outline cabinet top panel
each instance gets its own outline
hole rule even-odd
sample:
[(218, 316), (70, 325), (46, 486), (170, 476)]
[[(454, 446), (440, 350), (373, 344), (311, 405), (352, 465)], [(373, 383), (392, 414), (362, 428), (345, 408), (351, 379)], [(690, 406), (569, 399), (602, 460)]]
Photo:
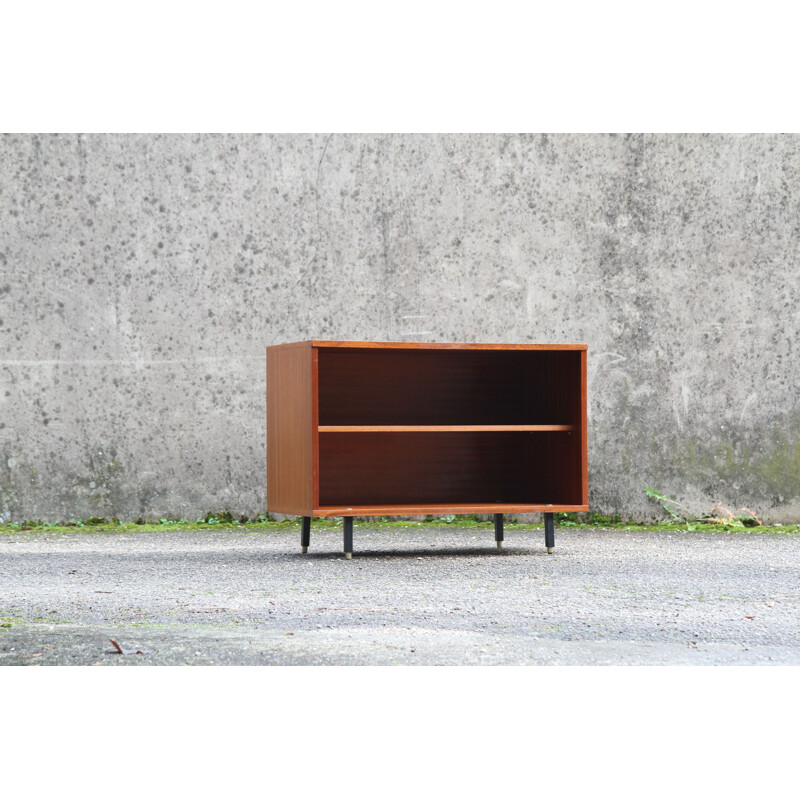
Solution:
[(306, 341), (275, 345), (276, 347), (309, 346), (317, 348), (362, 348), (385, 349), (426, 349), (433, 350), (437, 349), (486, 350), (588, 350), (588, 344), (556, 344), (534, 343), (445, 343), (423, 342), (379, 342), (324, 340), (306, 340)]

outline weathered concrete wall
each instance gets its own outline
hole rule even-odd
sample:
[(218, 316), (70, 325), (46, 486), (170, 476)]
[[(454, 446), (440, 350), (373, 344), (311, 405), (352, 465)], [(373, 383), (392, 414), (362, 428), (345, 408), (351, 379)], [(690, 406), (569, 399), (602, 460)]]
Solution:
[(646, 136), (346, 135), (257, 136), (132, 135), (4, 136), (0, 142), (0, 519), (159, 515), (191, 518), (211, 508), (249, 514), (265, 510), (264, 346), (306, 338), (457, 341), (586, 342), (590, 345), (590, 499), (594, 510), (640, 517), (658, 513), (642, 491), (649, 484), (702, 512), (718, 501), (749, 506), (774, 521), (800, 519), (800, 136)]

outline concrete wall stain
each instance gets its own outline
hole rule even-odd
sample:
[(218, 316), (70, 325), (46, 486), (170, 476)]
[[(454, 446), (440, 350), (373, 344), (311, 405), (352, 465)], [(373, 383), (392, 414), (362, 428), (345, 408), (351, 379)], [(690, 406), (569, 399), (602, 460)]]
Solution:
[(800, 519), (800, 352), (795, 344), (800, 333), (800, 137), (791, 135), (312, 135), (7, 135), (0, 138), (0, 519), (137, 516), (191, 518), (215, 507), (253, 516), (265, 508), (264, 346), (306, 338), (459, 341), (577, 341), (589, 343), (590, 501), (597, 512), (642, 518), (659, 514), (642, 490), (649, 484), (703, 512), (718, 501), (749, 506), (776, 523)]

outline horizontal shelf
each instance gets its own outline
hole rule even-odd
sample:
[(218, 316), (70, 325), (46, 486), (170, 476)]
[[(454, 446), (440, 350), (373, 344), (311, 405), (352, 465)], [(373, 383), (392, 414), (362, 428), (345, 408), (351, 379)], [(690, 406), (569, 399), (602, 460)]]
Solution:
[(443, 515), (452, 514), (456, 515), (473, 514), (515, 513), (576, 512), (589, 511), (589, 505), (554, 504), (483, 503), (481, 504), (431, 504), (409, 505), (380, 505), (324, 506), (312, 509), (312, 516), (323, 517), (340, 516), (384, 516)]
[(435, 432), (439, 433), (478, 432), (500, 432), (509, 431), (534, 432), (573, 431), (575, 426), (571, 425), (368, 425), (352, 426), (348, 425), (324, 426), (320, 425), (317, 430), (321, 433), (410, 433), (415, 432), (424, 433)]

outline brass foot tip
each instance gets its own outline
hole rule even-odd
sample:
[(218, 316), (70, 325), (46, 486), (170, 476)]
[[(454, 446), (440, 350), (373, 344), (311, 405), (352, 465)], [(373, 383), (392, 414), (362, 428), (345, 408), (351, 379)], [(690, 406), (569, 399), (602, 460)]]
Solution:
[(352, 559), (352, 553), (345, 553), (345, 558), (348, 559)]
[(308, 549), (308, 547), (306, 546), (301, 546), (301, 552), (303, 553), (307, 553)]
[(553, 547), (547, 547), (547, 552), (548, 554), (552, 554), (554, 549)]
[(498, 548), (502, 549), (503, 545), (503, 542), (501, 541), (497, 541), (496, 544)]

